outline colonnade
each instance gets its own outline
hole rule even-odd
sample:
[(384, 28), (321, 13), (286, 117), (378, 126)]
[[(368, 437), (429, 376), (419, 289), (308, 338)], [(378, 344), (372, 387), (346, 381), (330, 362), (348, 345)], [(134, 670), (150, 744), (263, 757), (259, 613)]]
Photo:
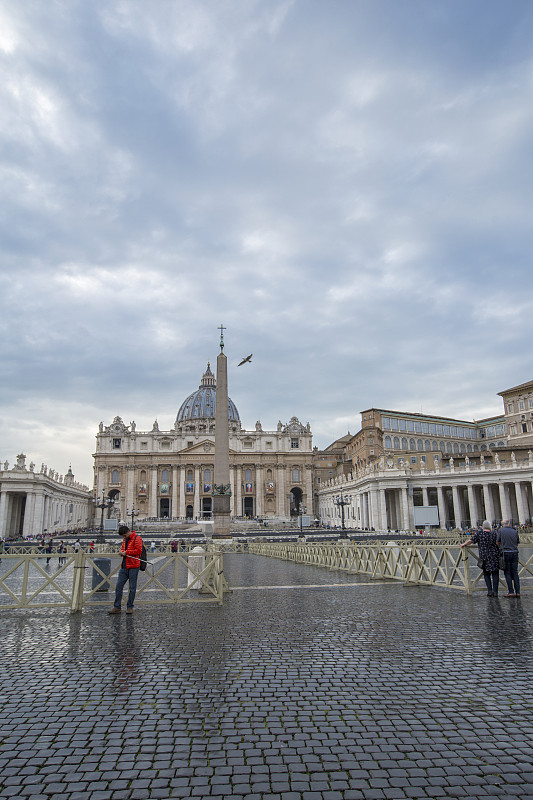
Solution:
[(419, 471), (391, 469), (368, 473), (356, 479), (339, 478), (332, 481), (318, 493), (318, 513), (322, 522), (339, 525), (341, 514), (334, 501), (340, 490), (351, 499), (345, 510), (345, 524), (347, 528), (386, 530), (412, 530), (416, 528), (415, 506), (437, 506), (440, 528), (464, 528), (478, 525), (487, 518), (491, 523), (511, 518), (516, 524), (523, 524), (533, 519), (533, 465), (527, 463), (488, 470), (465, 468), (444, 474), (440, 471)]
[(89, 523), (90, 513), (87, 494), (82, 498), (73, 495), (58, 493), (50, 486), (38, 486), (24, 490), (19, 487), (11, 490), (3, 485), (0, 494), (0, 536), (6, 538), (22, 536), (25, 538), (37, 536), (45, 531), (51, 533), (69, 528), (86, 527)]

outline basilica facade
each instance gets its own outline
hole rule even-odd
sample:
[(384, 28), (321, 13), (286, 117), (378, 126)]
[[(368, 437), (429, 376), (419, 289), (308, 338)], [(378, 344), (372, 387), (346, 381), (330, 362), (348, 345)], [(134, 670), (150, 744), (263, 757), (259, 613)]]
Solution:
[[(138, 512), (139, 519), (161, 518), (178, 519), (210, 518), (212, 510), (212, 486), (214, 477), (216, 379), (208, 363), (198, 388), (182, 402), (172, 430), (160, 430), (156, 420), (150, 431), (138, 431), (134, 422), (126, 424), (118, 414), (108, 426), (101, 422), (97, 435), (94, 462), (96, 495), (107, 494), (115, 500), (114, 514), (125, 520), (132, 511)], [(312, 468), (313, 446), (310, 425), (303, 425), (295, 416), (287, 423), (278, 422), (275, 430), (264, 430), (259, 420), (252, 431), (243, 428), (236, 405), (229, 397), (228, 405), (231, 497), (231, 513), (233, 517), (257, 517), (287, 520), (296, 515), (301, 506), (312, 510), (313, 497)]]

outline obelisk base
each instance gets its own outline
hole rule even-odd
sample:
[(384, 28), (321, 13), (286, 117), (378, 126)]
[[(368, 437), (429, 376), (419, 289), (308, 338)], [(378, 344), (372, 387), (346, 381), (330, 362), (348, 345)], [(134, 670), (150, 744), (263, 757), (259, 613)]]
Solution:
[(230, 531), (230, 495), (215, 495), (213, 498), (213, 528), (212, 539), (223, 539), (232, 538)]

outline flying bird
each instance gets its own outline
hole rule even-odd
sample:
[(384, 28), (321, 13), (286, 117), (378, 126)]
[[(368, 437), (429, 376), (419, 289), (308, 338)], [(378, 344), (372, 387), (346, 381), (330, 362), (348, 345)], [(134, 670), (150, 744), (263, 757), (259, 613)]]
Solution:
[(251, 354), (246, 357), (244, 357), (238, 365), (239, 366), (240, 366), (248, 362), (251, 362), (252, 356), (254, 354)]

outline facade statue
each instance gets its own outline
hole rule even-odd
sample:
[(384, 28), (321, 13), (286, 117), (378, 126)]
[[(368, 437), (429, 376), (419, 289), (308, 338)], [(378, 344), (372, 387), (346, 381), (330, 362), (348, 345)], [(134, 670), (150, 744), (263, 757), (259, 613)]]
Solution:
[(130, 423), (131, 431), (134, 432), (136, 431), (136, 425), (135, 421), (131, 421)]
[(260, 432), (261, 431), (263, 430), (262, 427), (260, 420), (256, 421), (255, 427), (256, 431)]
[(99, 431), (101, 434), (104, 430), (104, 425), (102, 421), (99, 424)]
[(7, 471), (9, 467), (9, 463), (7, 460), (4, 462), (3, 469)]
[(30, 472), (34, 472), (35, 464), (33, 461), (31, 462), (30, 463), (29, 468)]
[(156, 419), (153, 424), (152, 432), (159, 432), (159, 427), (157, 419)]

